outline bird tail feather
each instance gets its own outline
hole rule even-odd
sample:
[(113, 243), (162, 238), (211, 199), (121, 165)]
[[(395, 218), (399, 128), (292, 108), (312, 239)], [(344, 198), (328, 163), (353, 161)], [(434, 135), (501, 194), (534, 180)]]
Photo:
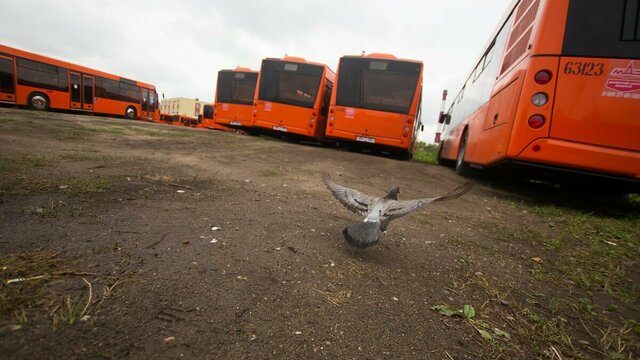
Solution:
[(343, 234), (347, 242), (351, 245), (356, 247), (365, 248), (372, 246), (378, 243), (379, 239), (380, 226), (380, 222), (374, 221), (360, 221), (344, 229)]
[(468, 192), (474, 185), (471, 181), (467, 183), (462, 185), (458, 187), (450, 192), (435, 199), (435, 201), (444, 201), (456, 199), (462, 196)]

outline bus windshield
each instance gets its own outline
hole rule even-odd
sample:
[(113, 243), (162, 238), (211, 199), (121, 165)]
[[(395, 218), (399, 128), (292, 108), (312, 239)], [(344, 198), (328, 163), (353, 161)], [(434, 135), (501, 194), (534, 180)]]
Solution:
[(640, 20), (639, 5), (637, 1), (611, 0), (607, 1), (595, 0), (571, 0), (569, 8), (562, 52), (566, 56), (614, 58), (624, 58), (635, 59), (640, 58)]
[(288, 62), (277, 60), (264, 60), (262, 64), (259, 94), (259, 99), (262, 100), (278, 102), (293, 105), (312, 108), (315, 103), (319, 85), (323, 75), (323, 67), (318, 65)]
[(343, 58), (340, 65), (337, 92), (336, 105), (399, 113), (408, 114), (413, 100), (422, 65), (417, 63), (393, 60), (358, 58)]
[(217, 101), (225, 103), (231, 103), (252, 105), (258, 73), (226, 71), (220, 71), (218, 75), (217, 96)]

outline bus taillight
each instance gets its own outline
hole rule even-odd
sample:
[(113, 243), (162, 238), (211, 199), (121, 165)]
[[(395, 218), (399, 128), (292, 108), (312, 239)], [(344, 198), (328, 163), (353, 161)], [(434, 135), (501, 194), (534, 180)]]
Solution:
[(408, 137), (410, 128), (411, 127), (407, 126), (404, 128), (403, 137), (407, 138), (405, 137)]
[(533, 115), (528, 119), (528, 123), (530, 127), (534, 129), (538, 129), (542, 127), (545, 123), (545, 119), (542, 115), (536, 114), (537, 115)]
[(552, 75), (550, 71), (548, 70), (541, 70), (536, 73), (534, 77), (534, 81), (538, 84), (543, 85), (548, 83), (551, 81)]

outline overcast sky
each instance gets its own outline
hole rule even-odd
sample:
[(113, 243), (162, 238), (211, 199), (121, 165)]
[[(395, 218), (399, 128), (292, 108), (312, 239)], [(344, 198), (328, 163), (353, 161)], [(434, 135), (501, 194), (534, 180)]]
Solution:
[(438, 1), (344, 0), (304, 1), (282, 0), (269, 1), (213, 0), (168, 1), (164, 0), (143, 1), (31, 0), (0, 0), (0, 43), (49, 56), (156, 85), (158, 92), (168, 98), (177, 96), (213, 101), (218, 70), (244, 66), (258, 70), (262, 59), (266, 57), (299, 56), (311, 61), (325, 63), (336, 72), (339, 57), (343, 55), (359, 55), (362, 51), (390, 53), (402, 58), (422, 60), (425, 66), (422, 122), (426, 127), (419, 139), (429, 142), (433, 141), (443, 88), (449, 89), (451, 101), (459, 89), (508, 6), (512, 0), (454, 0)]

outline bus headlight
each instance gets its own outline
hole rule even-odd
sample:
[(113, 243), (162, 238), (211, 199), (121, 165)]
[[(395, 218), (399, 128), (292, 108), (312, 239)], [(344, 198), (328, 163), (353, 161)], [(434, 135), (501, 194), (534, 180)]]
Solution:
[(548, 101), (548, 95), (542, 92), (538, 92), (540, 93), (537, 93), (532, 96), (531, 100), (533, 104), (534, 105), (538, 107), (545, 105)]

